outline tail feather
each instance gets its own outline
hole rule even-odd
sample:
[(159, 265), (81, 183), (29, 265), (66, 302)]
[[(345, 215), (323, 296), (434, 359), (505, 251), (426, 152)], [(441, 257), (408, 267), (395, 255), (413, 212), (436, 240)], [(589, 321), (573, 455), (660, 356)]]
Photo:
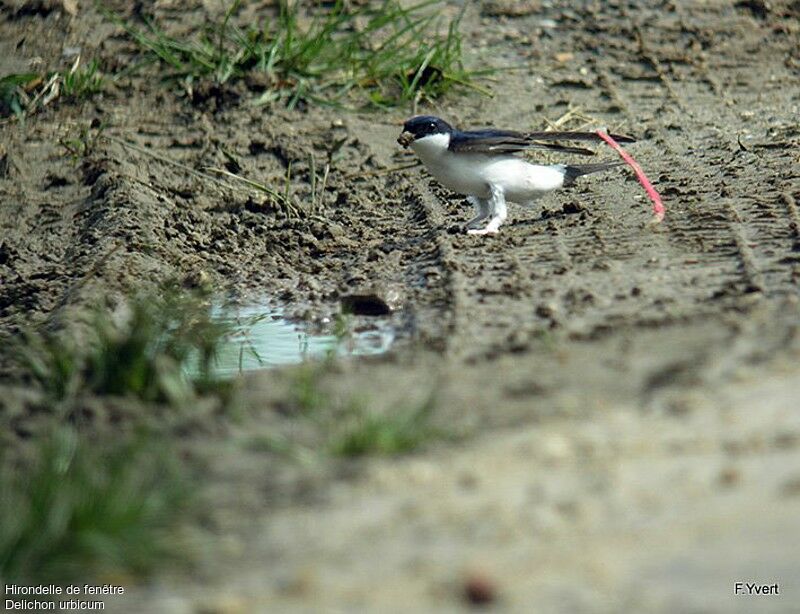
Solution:
[(592, 173), (604, 171), (625, 164), (621, 161), (617, 161), (613, 162), (608, 162), (591, 164), (573, 165), (565, 165), (565, 174), (564, 185), (571, 185), (578, 177)]

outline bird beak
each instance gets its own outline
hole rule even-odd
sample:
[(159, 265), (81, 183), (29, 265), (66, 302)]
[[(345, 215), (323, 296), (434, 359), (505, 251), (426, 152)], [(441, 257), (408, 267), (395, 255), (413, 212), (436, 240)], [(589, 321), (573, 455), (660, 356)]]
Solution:
[(406, 149), (414, 140), (414, 135), (407, 131), (403, 131), (396, 141)]

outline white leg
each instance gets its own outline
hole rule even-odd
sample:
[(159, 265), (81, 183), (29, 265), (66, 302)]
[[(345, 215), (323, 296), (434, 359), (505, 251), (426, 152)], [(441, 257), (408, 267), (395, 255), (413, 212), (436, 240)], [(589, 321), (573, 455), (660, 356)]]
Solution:
[(507, 207), (504, 194), (501, 188), (493, 184), (490, 186), (491, 196), (488, 202), (491, 218), (487, 226), (481, 229), (473, 229), (467, 230), (468, 234), (481, 235), (498, 233), (500, 226), (504, 223), (507, 218)]
[(488, 200), (478, 198), (474, 196), (468, 196), (467, 200), (475, 207), (476, 212), (476, 216), (466, 224), (466, 229), (473, 229), (480, 225), (490, 214), (490, 206)]

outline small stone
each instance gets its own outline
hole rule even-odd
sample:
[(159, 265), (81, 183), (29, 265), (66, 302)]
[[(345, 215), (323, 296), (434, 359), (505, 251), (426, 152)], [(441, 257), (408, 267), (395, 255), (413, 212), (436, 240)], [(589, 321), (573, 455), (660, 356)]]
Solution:
[(329, 223), (327, 227), (329, 234), (334, 238), (339, 238), (345, 236), (345, 230), (340, 224), (334, 223)]
[(736, 467), (726, 467), (719, 473), (718, 481), (721, 487), (726, 488), (730, 488), (741, 482), (741, 473)]
[(497, 589), (494, 581), (484, 573), (480, 572), (473, 572), (467, 576), (464, 586), (464, 597), (466, 601), (472, 605), (479, 606), (484, 606), (495, 602), (497, 597)]
[(537, 306), (535, 312), (537, 316), (548, 319), (555, 319), (558, 311), (558, 308), (555, 303), (550, 302), (546, 303), (543, 303)]

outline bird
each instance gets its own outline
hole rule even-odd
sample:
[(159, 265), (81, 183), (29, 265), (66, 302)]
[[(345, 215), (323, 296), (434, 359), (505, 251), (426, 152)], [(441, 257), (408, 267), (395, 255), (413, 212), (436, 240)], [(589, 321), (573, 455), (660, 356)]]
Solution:
[[(423, 115), (406, 120), (397, 142), (402, 146), (413, 150), (431, 175), (448, 189), (465, 196), (476, 209), (476, 216), (466, 224), (466, 233), (474, 235), (496, 234), (507, 218), (507, 201), (528, 205), (545, 194), (574, 182), (578, 177), (620, 166), (623, 162), (607, 162), (577, 165), (554, 164), (550, 165), (533, 164), (516, 155), (526, 150), (535, 149), (583, 155), (593, 155), (593, 151), (581, 147), (562, 145), (552, 141), (601, 141), (600, 135), (592, 132), (521, 132), (509, 130), (486, 129), (471, 131), (458, 130), (439, 117)], [(634, 138), (622, 135), (610, 135), (617, 142), (635, 142)]]

